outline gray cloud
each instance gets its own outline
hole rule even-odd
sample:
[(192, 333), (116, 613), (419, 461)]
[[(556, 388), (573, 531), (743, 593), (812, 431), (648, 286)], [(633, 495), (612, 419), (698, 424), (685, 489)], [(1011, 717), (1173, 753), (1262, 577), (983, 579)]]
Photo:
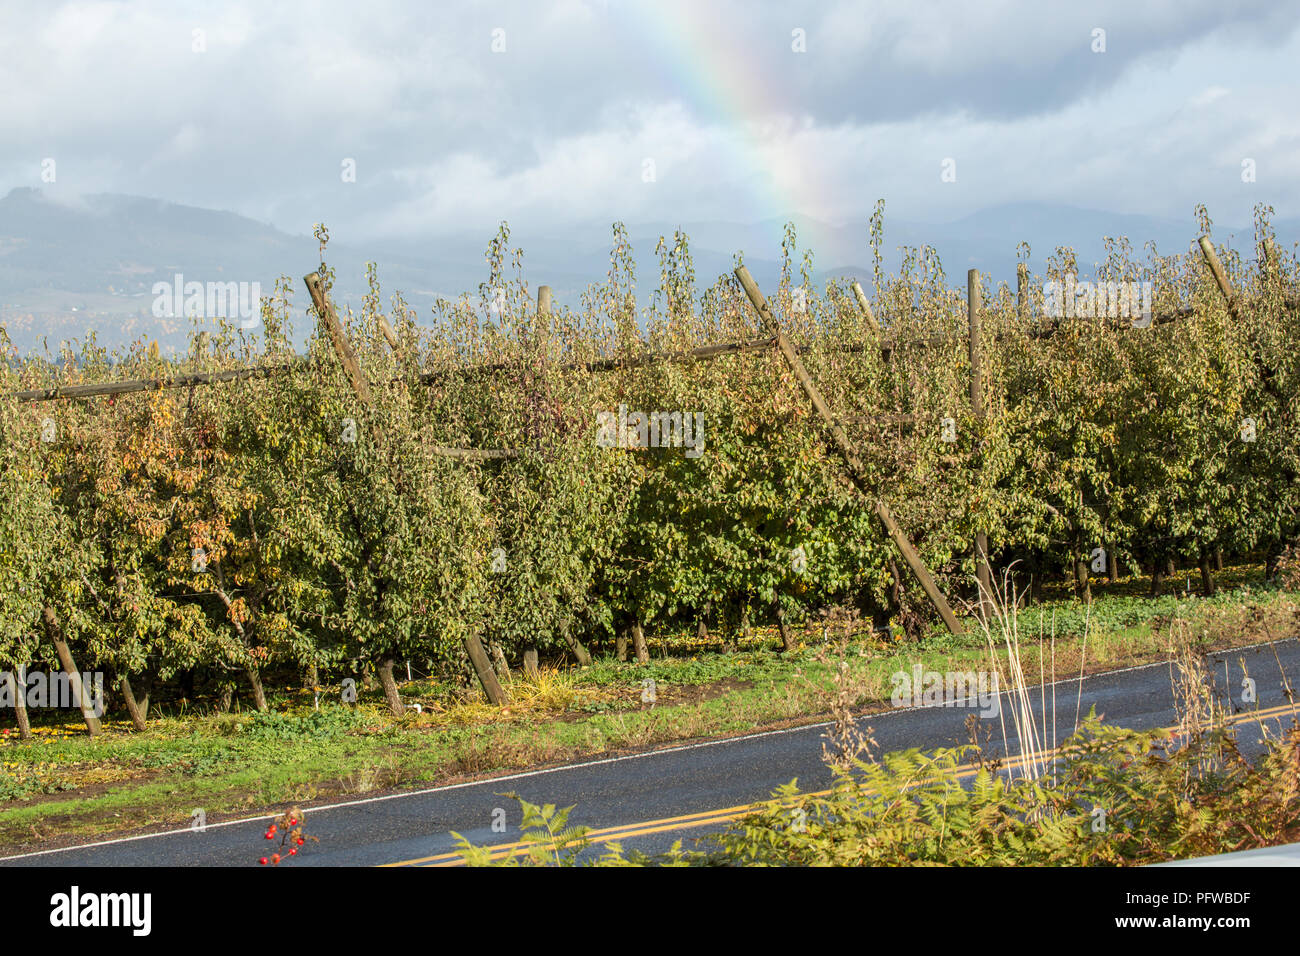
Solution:
[[(864, 216), (878, 195), (916, 218), (954, 219), (989, 203), (1033, 198), (1183, 216), (1198, 199), (1225, 208), (1235, 221), (1260, 197), (1294, 216), (1300, 165), (1289, 111), (1300, 85), (1293, 71), (1299, 3), (1235, 4), (1197, 0), (1146, 4), (940, 3), (894, 5), (675, 0), (646, 3), (556, 2), (225, 4), (83, 3), (9, 3), (0, 10), (0, 88), (15, 93), (0, 100), (0, 188), (41, 184), (56, 193), (126, 192), (239, 211), (298, 233), (320, 219), (356, 237), (482, 231), (500, 218), (539, 227), (618, 219), (754, 219), (800, 213), (841, 221)], [(1244, 190), (1237, 167), (1248, 156), (1259, 163), (1258, 189)], [(940, 162), (955, 159), (958, 182), (940, 183)], [(39, 181), (44, 158), (57, 161), (57, 182)], [(1106, 30), (1106, 53), (1090, 49), (1096, 27)], [(342, 182), (341, 163), (355, 160), (357, 182)], [(807, 53), (791, 50), (795, 29), (805, 30)], [(654, 162), (654, 182), (644, 182), (646, 160)], [(491, 50), (497, 28), (506, 51)]]

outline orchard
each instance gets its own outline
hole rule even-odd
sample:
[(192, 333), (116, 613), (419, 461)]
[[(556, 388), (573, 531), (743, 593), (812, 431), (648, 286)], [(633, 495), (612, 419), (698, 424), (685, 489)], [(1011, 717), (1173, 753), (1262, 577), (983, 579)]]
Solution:
[[(1249, 556), (1271, 570), (1300, 532), (1300, 324), (1294, 296), (1295, 258), (1278, 253), (1264, 209), (1257, 211), (1255, 258), (1214, 246), (1231, 298), (1199, 249), (1137, 259), (1127, 241), (1112, 241), (1098, 282), (1149, 283), (1156, 323), (1058, 311), (1042, 291), (1071, 287), (1080, 268), (1067, 248), (1015, 290), (979, 277), (978, 334), (972, 339), (971, 302), (930, 249), (904, 250), (897, 275), (882, 272), (880, 216), (871, 223), (877, 270), (871, 303), (842, 279), (814, 288), (811, 253), (800, 256), (788, 227), (780, 287), (764, 290), (775, 316), (857, 452), (871, 495), (847, 481), (842, 457), (733, 276), (698, 287), (686, 236), (659, 241), (655, 292), (640, 298), (627, 234), (616, 224), (608, 282), (588, 289), (574, 309), (539, 305), (504, 226), (487, 251), (488, 281), (422, 320), (396, 295), (384, 310), (376, 273), (361, 311), (339, 317), (351, 370), (316, 306), (305, 350), (294, 348), (292, 282), (282, 279), (255, 328), (195, 333), (189, 356), (165, 357), (147, 343), (110, 355), (89, 339), (52, 357), (7, 355), (0, 383), (0, 669), (105, 671), (118, 707), (143, 731), (151, 701), (205, 693), (227, 708), (234, 693), (264, 711), (270, 689), (376, 675), (395, 714), (404, 712), (395, 672), (411, 661), (453, 678), (480, 681), (491, 699), (493, 670), (609, 653), (646, 659), (646, 632), (717, 631), (725, 643), (764, 623), (787, 630), (833, 606), (854, 606), (881, 628), (898, 621), (915, 638), (936, 616), (873, 511), (874, 498), (886, 503), (941, 591), (953, 601), (977, 601), (978, 535), (994, 574), (1009, 567), (1032, 601), (1045, 580), (1069, 578), (1086, 601), (1089, 573), (1147, 573), (1158, 591), (1172, 562), (1196, 567), (1208, 594), (1221, 555)], [(623, 409), (698, 424), (698, 455), (679, 441), (598, 442), (601, 417)], [(154, 386), (97, 397), (59, 394), (60, 388), (142, 381)], [(334, 276), (324, 261), (316, 274), (327, 296)]]

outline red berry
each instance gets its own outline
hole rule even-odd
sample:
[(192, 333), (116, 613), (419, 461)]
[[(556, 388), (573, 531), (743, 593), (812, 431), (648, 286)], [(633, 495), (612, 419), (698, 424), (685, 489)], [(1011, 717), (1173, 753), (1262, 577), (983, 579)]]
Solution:
[(271, 860), (273, 864), (278, 864), (280, 861), (280, 856), (278, 853), (272, 855)]
[(301, 846), (305, 843), (305, 839), (301, 837), (297, 839), (297, 845)]
[(262, 857), (261, 859), (260, 857), (259, 863), (263, 865), (267, 864), (268, 860), (266, 857)]
[(294, 855), (298, 852), (296, 847), (289, 850), (289, 855)]

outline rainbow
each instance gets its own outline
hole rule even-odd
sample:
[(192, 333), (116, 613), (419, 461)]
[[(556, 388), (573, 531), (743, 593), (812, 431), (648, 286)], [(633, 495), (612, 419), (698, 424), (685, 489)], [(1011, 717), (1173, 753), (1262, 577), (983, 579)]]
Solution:
[(718, 153), (719, 180), (737, 186), (740, 194), (752, 197), (746, 208), (734, 210), (737, 219), (748, 222), (775, 219), (770, 238), (773, 247), (752, 252), (770, 258), (781, 243), (783, 223), (801, 212), (820, 214), (833, 211), (833, 204), (820, 195), (819, 182), (791, 151), (773, 149), (763, 134), (778, 113), (791, 113), (786, 92), (773, 81), (773, 72), (764, 69), (758, 53), (742, 45), (735, 30), (708, 10), (708, 5), (688, 0), (659, 0), (653, 4), (611, 4), (611, 10), (625, 14), (640, 39), (648, 45), (661, 68), (667, 90), (710, 122), (719, 126), (728, 148)]

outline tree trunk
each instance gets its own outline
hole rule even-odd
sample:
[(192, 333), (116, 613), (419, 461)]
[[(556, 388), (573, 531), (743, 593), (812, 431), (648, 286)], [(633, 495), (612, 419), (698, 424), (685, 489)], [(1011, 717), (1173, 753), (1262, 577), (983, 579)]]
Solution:
[(395, 658), (391, 656), (386, 656), (379, 661), (376, 668), (383, 688), (386, 700), (393, 715), (400, 716), (404, 713), (404, 709), (393, 673), (393, 669), (395, 665)]
[[(484, 649), (481, 640), (477, 634), (470, 634), (464, 640), (465, 648), (483, 689), (489, 701), (496, 706), (504, 706), (508, 701), (507, 695), (495, 676), (487, 653)], [(390, 699), (390, 707), (396, 702), (394, 713), (401, 713), (400, 700), (396, 700), (396, 689), (394, 684), (393, 695)]]
[(640, 665), (649, 663), (650, 658), (642, 624), (638, 619), (633, 624), (631, 630), (633, 639), (633, 643), (637, 661)]
[(1206, 597), (1211, 597), (1215, 595), (1217, 589), (1214, 580), (1212, 568), (1212, 556), (1207, 552), (1203, 552), (1200, 561), (1200, 568), (1202, 583), (1202, 594)]
[(617, 627), (615, 644), (617, 660), (620, 662), (626, 662), (628, 658), (628, 643), (627, 636), (628, 628), (626, 624), (621, 624)]
[(775, 616), (782, 643), (781, 652), (786, 653), (794, 650), (795, 644), (791, 630), (787, 626), (784, 610), (778, 601), (775, 605)]
[(570, 631), (566, 629), (563, 636), (566, 643), (575, 656), (580, 666), (590, 666), (592, 659), (590, 653), (574, 635)]
[(308, 665), (306, 672), (306, 677), (307, 689), (316, 690), (319, 686), (319, 670), (317, 664), (313, 663)]
[(738, 606), (736, 602), (729, 601), (724, 609), (723, 618), (723, 649), (726, 654), (734, 653), (737, 648)]
[(254, 705), (258, 712), (267, 712), (269, 709), (259, 671), (255, 665), (247, 665), (246, 672), (252, 692)]
[(218, 711), (221, 713), (229, 713), (232, 707), (235, 688), (234, 682), (230, 681), (222, 681), (219, 688), (218, 701)]
[(538, 651), (535, 646), (530, 646), (525, 649), (523, 657), (523, 663), (525, 675), (529, 678), (536, 679), (540, 675)]
[(1176, 563), (1174, 557), (1170, 557), (1166, 559), (1165, 574), (1167, 577), (1172, 578), (1176, 575), (1177, 571)]
[(128, 713), (136, 731), (143, 732), (147, 729), (146, 720), (137, 703), (128, 675), (124, 672), (120, 678), (120, 688)]
[(1112, 547), (1107, 554), (1107, 568), (1108, 582), (1111, 584), (1118, 584), (1120, 573), (1119, 559), (1112, 542)]
[(53, 608), (47, 605), (43, 611), (43, 618), (46, 634), (54, 645), (61, 664), (67, 676), (74, 704), (79, 708), (86, 724), (89, 736), (97, 736), (101, 730), (99, 719), (94, 715), (87, 697), (87, 691), (80, 674), (77, 670), (68, 645), (64, 639), (54, 614)]
[(1164, 573), (1158, 561), (1153, 568), (1150, 592), (1150, 597), (1156, 597), (1161, 594), (1163, 583)]
[(137, 681), (137, 701), (142, 718), (147, 722), (149, 713), (150, 698), (154, 677), (147, 669)]
[(1075, 573), (1076, 595), (1082, 599), (1083, 603), (1091, 604), (1091, 597), (1088, 565), (1085, 559), (1080, 558), (1075, 561)]
[(742, 608), (740, 624), (740, 631), (742, 640), (748, 640), (752, 635), (752, 631), (749, 606), (747, 602)]
[(889, 596), (893, 611), (896, 613), (901, 613), (902, 607), (902, 578), (895, 559), (891, 556), (889, 560), (889, 565), (892, 581), (890, 588)]
[(1224, 571), (1224, 553), (1222, 548), (1216, 548), (1214, 553), (1215, 569), (1218, 573)]
[(31, 729), (25, 699), (27, 687), (25, 667), (15, 667), (14, 671), (6, 671), (4, 676), (13, 693), (12, 698), (14, 702), (15, 714), (21, 739), (26, 740), (31, 738)]

